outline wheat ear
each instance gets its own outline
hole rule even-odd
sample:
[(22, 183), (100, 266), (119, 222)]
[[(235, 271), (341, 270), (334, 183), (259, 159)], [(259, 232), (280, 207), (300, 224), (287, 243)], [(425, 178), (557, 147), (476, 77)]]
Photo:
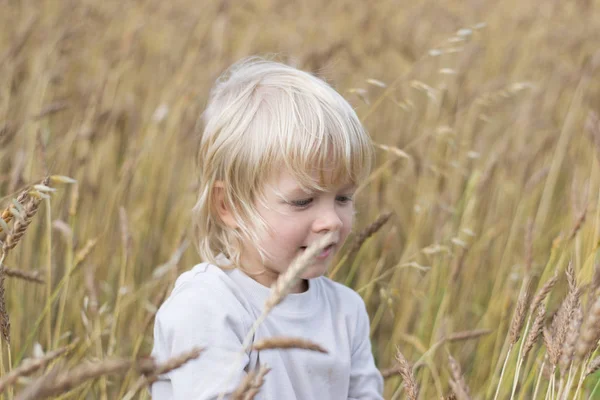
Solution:
[(403, 385), (405, 389), (409, 400), (417, 400), (419, 391), (412, 367), (402, 353), (399, 348), (397, 348), (396, 355), (396, 359), (398, 363), (398, 371), (402, 377), (403, 381)]
[(258, 393), (264, 382), (264, 378), (266, 374), (270, 371), (269, 367), (265, 365), (261, 365), (258, 370), (253, 370), (248, 373), (233, 393), (231, 399), (234, 400), (252, 400)]
[(454, 380), (449, 382), (458, 399), (461, 400), (470, 400), (469, 389), (464, 379), (460, 366), (456, 360), (450, 355), (448, 357), (450, 366), (451, 374)]
[(253, 344), (252, 349), (258, 351), (276, 349), (303, 349), (327, 354), (328, 352), (324, 348), (317, 344), (308, 340), (300, 338), (280, 337), (273, 337), (261, 340)]
[[(509, 330), (509, 346), (500, 375), (495, 394), (494, 400), (498, 398), (506, 367), (512, 350), (519, 339), (522, 326), (523, 325), (530, 296), (530, 282), (528, 277), (523, 284), (511, 322)], [(518, 368), (515, 374), (515, 380), (518, 380)], [(518, 353), (521, 354), (521, 348)]]
[(122, 400), (131, 400), (136, 393), (144, 387), (156, 381), (160, 375), (165, 374), (180, 367), (189, 361), (199, 357), (204, 349), (196, 347), (188, 351), (173, 357), (160, 364), (157, 364), (153, 361), (143, 361), (145, 362), (137, 367), (144, 375), (139, 377), (134, 386), (131, 390), (129, 390)]
[(26, 359), (17, 367), (0, 379), (0, 394), (9, 386), (13, 385), (20, 377), (29, 375), (41, 368), (51, 361), (59, 357), (74, 347), (74, 343), (70, 345), (49, 352), (40, 358), (34, 359)]
[(40, 284), (44, 283), (44, 279), (41, 277), (42, 273), (38, 270), (34, 271), (25, 271), (20, 269), (4, 267), (4, 272), (8, 278), (9, 277), (16, 278), (31, 282)]

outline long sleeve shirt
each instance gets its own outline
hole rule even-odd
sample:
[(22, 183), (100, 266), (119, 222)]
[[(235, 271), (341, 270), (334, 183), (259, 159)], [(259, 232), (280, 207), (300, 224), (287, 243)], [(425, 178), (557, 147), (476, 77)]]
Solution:
[(220, 393), (231, 394), (250, 370), (266, 363), (270, 369), (255, 400), (382, 399), (383, 379), (374, 362), (369, 335), (369, 318), (362, 298), (354, 291), (325, 277), (310, 279), (308, 291), (289, 295), (276, 306), (254, 334), (253, 341), (280, 336), (300, 338), (315, 342), (327, 350), (327, 354), (300, 349), (282, 350), (243, 351), (243, 340), (260, 314), (271, 291), (238, 269), (227, 270), (203, 262), (179, 277), (171, 294), (159, 309), (155, 318), (153, 355), (159, 363), (197, 346), (205, 349), (198, 358), (163, 376), (151, 386), (153, 400), (200, 400), (217, 399)]

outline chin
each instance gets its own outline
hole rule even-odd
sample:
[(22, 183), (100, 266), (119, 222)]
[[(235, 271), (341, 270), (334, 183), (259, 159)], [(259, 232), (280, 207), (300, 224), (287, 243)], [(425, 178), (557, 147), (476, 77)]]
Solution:
[(329, 263), (319, 264), (313, 265), (306, 270), (302, 276), (302, 279), (309, 279), (316, 278), (322, 276), (327, 272), (329, 265)]

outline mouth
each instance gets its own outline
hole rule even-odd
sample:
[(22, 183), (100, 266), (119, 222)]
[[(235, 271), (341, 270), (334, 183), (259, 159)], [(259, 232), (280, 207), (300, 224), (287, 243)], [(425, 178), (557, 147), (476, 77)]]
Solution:
[[(323, 250), (316, 258), (320, 260), (325, 259), (331, 254), (333, 253), (333, 249), (335, 248), (336, 244), (337, 243), (330, 243), (330, 244), (323, 249)], [(307, 246), (301, 246), (300, 249), (302, 251), (306, 250)]]

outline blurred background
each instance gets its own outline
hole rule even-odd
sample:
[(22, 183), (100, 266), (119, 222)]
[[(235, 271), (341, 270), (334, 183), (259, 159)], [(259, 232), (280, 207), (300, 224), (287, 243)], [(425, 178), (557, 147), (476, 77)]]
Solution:
[[(556, 391), (575, 398), (599, 398), (598, 375), (585, 376), (591, 355), (575, 364), (578, 336), (568, 340), (551, 321), (574, 286), (580, 290), (576, 307), (584, 320), (565, 319), (575, 334), (588, 328), (594, 333), (595, 272), (600, 225), (600, 121), (600, 8), (595, 0), (561, 1), (454, 1), (261, 0), (249, 1), (0, 1), (0, 6), (0, 206), (12, 228), (9, 212), (19, 194), (53, 174), (76, 179), (75, 185), (52, 180), (53, 193), (41, 202), (20, 242), (5, 255), (4, 267), (25, 271), (42, 283), (6, 275), (4, 296), (10, 321), (10, 344), (3, 338), (2, 369), (5, 374), (29, 357), (75, 343), (59, 364), (65, 371), (87, 361), (147, 356), (152, 348), (153, 315), (179, 274), (201, 261), (191, 244), (190, 210), (197, 194), (193, 160), (199, 135), (194, 128), (215, 78), (227, 67), (245, 55), (265, 55), (322, 76), (352, 104), (377, 145), (377, 161), (371, 178), (359, 189), (356, 229), (329, 276), (359, 291), (371, 314), (373, 350), (379, 367), (386, 372), (386, 399), (409, 397), (395, 368), (398, 349), (413, 367), (420, 399), (465, 398), (461, 384), (472, 399), (509, 398), (531, 399)], [(538, 340), (526, 358), (518, 354), (527, 332), (516, 338), (509, 333), (518, 300), (535, 291), (557, 273), (558, 281), (546, 299), (549, 342)], [(146, 391), (132, 388), (140, 375), (131, 371), (90, 379), (65, 392), (60, 398), (148, 398)], [(567, 364), (553, 370), (547, 343), (563, 348)], [(15, 382), (7, 398), (23, 390), (53, 364)], [(524, 330), (536, 314), (528, 310)], [(452, 368), (450, 354), (462, 370)]]

